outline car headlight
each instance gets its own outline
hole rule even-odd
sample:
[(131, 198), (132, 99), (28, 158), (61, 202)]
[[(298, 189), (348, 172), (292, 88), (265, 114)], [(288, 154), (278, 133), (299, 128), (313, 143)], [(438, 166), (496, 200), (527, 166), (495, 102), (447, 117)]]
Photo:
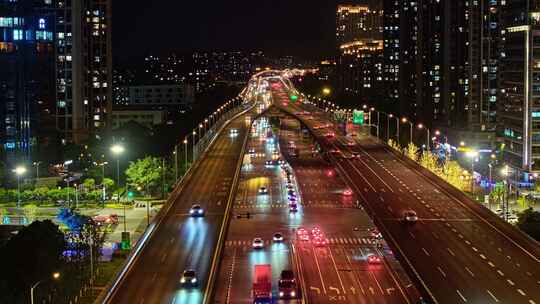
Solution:
[(198, 210), (199, 215), (200, 214), (204, 213), (203, 212), (202, 208), (201, 210)]
[(284, 296), (284, 292), (280, 291), (279, 294), (280, 297), (283, 297)]
[(181, 278), (180, 282), (183, 283), (185, 283), (186, 279), (185, 281), (185, 278)]
[(295, 297), (296, 295), (295, 291), (291, 291), (290, 295), (291, 297)]
[(194, 212), (194, 210), (192, 209), (188, 212), (191, 214), (195, 213)]
[(191, 281), (191, 283), (196, 283), (197, 281), (197, 279), (196, 278), (192, 278)]

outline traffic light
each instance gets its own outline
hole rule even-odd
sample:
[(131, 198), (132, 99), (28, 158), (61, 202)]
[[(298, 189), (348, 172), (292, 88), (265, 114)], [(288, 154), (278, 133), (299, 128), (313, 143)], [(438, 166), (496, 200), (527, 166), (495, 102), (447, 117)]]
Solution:
[(353, 110), (353, 124), (362, 125), (364, 124), (364, 111)]
[(133, 191), (128, 191), (128, 193), (127, 194), (129, 199), (133, 198), (134, 194)]
[(298, 96), (294, 94), (290, 95), (291, 102), (292, 101), (297, 101), (298, 100)]

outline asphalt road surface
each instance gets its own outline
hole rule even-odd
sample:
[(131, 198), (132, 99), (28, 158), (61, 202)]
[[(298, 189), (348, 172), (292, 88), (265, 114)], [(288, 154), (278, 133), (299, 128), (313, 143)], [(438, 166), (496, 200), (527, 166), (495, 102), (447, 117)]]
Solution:
[[(391, 151), (388, 147), (369, 136), (351, 137), (340, 135), (336, 126), (329, 122), (326, 114), (312, 113), (301, 118), (314, 132), (326, 151), (335, 151), (328, 154), (328, 158), (346, 177), (348, 183), (359, 196), (388, 242), (400, 257), (403, 264), (431, 298), (437, 303), (540, 303), (540, 251), (538, 243), (527, 237), (522, 233), (441, 180), (432, 176), (423, 169)], [(414, 224), (404, 224), (403, 215), (404, 210), (414, 210), (420, 219)], [(297, 114), (300, 108), (290, 104), (285, 110)], [(325, 136), (331, 132), (335, 132), (335, 137)], [(360, 157), (351, 157), (353, 152), (357, 152)], [(312, 112), (314, 107), (306, 107)], [(320, 127), (329, 123), (329, 127)]]

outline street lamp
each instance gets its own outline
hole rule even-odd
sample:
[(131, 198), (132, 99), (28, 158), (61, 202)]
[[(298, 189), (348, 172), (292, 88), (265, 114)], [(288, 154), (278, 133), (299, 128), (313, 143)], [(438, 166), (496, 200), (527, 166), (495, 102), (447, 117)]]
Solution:
[[(31, 286), (30, 293), (31, 300), (31, 304), (34, 304), (34, 290), (39, 284), (43, 282), (44, 279), (43, 279), (41, 280), (40, 280)], [(52, 274), (52, 279), (57, 280), (60, 278), (60, 274), (59, 272), (55, 272), (53, 273)]]
[[(117, 157), (117, 182), (119, 189), (120, 187), (120, 168), (119, 164), (120, 156), (125, 150), (125, 149), (122, 145), (118, 144), (114, 144), (111, 148), (111, 152)], [(126, 208), (125, 203), (123, 207), (124, 225), (124, 232), (128, 231), (127, 230), (126, 223)], [(117, 198), (118, 205), (120, 202), (120, 193), (118, 193)]]
[(472, 176), (471, 183), (471, 191), (474, 198), (474, 162), (477, 161), (479, 153), (475, 150), (470, 150), (472, 151), (467, 151), (465, 154), (467, 157), (471, 159), (471, 178)]
[(404, 123), (409, 123), (410, 127), (410, 143), (412, 143), (413, 139), (413, 126), (412, 122), (408, 121), (409, 120), (405, 117), (404, 117), (400, 120)]
[(422, 129), (425, 128), (427, 132), (426, 145), (427, 150), (429, 151), (430, 149), (430, 129), (426, 127), (421, 123), (417, 125), (418, 129)]
[(26, 172), (26, 168), (23, 166), (18, 166), (12, 171), (16, 174), (17, 178), (18, 190), (18, 195), (17, 208), (20, 208), (21, 206), (21, 193), (20, 182), (21, 176), (23, 176)]
[(323, 95), (327, 96), (330, 95), (331, 91), (330, 88), (325, 87), (322, 91)]
[(37, 167), (36, 168), (36, 181), (39, 177), (39, 166), (42, 162), (40, 161), (36, 161), (38, 162), (33, 162), (33, 166)]
[(187, 136), (183, 141), (184, 145), (185, 155), (185, 171), (187, 171), (188, 161), (188, 156), (187, 147), (188, 141)]
[(508, 204), (510, 188), (509, 179), (510, 169), (508, 165), (505, 165), (501, 171), (502, 175), (505, 177), (506, 191), (505, 199), (503, 201), (503, 206), (504, 218), (506, 222), (508, 219)]

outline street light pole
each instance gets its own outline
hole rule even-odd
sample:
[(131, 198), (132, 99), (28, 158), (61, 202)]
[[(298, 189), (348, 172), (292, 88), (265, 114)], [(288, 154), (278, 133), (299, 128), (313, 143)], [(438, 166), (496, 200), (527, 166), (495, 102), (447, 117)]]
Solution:
[(174, 155), (175, 157), (175, 179), (177, 182), (178, 178), (178, 145), (175, 145)]
[(188, 141), (187, 137), (186, 137), (183, 142), (184, 143), (185, 157), (185, 164), (184, 162), (185, 171), (183, 172), (186, 172), (188, 167), (187, 168), (188, 164), (188, 152), (187, 147)]
[[(118, 187), (120, 190), (120, 166), (119, 164), (120, 156), (124, 151), (125, 150), (123, 146), (118, 144), (116, 144), (111, 147), (111, 151), (116, 155), (117, 159), (117, 181)], [(123, 210), (124, 224), (123, 222), (124, 232), (128, 231), (127, 230), (126, 223), (126, 207), (124, 203), (123, 205)], [(119, 205), (120, 203), (120, 193), (121, 195), (120, 191), (117, 195), (117, 201)], [(127, 182), (126, 184), (126, 190), (127, 188)]]
[[(37, 288), (39, 284), (40, 284), (44, 281), (42, 280), (40, 280), (38, 281), (32, 285), (31, 284), (30, 293), (31, 302), (29, 303), (34, 304), (34, 292), (35, 288)], [(58, 272), (56, 272), (52, 274), (52, 278), (56, 280), (59, 279), (60, 275)]]

